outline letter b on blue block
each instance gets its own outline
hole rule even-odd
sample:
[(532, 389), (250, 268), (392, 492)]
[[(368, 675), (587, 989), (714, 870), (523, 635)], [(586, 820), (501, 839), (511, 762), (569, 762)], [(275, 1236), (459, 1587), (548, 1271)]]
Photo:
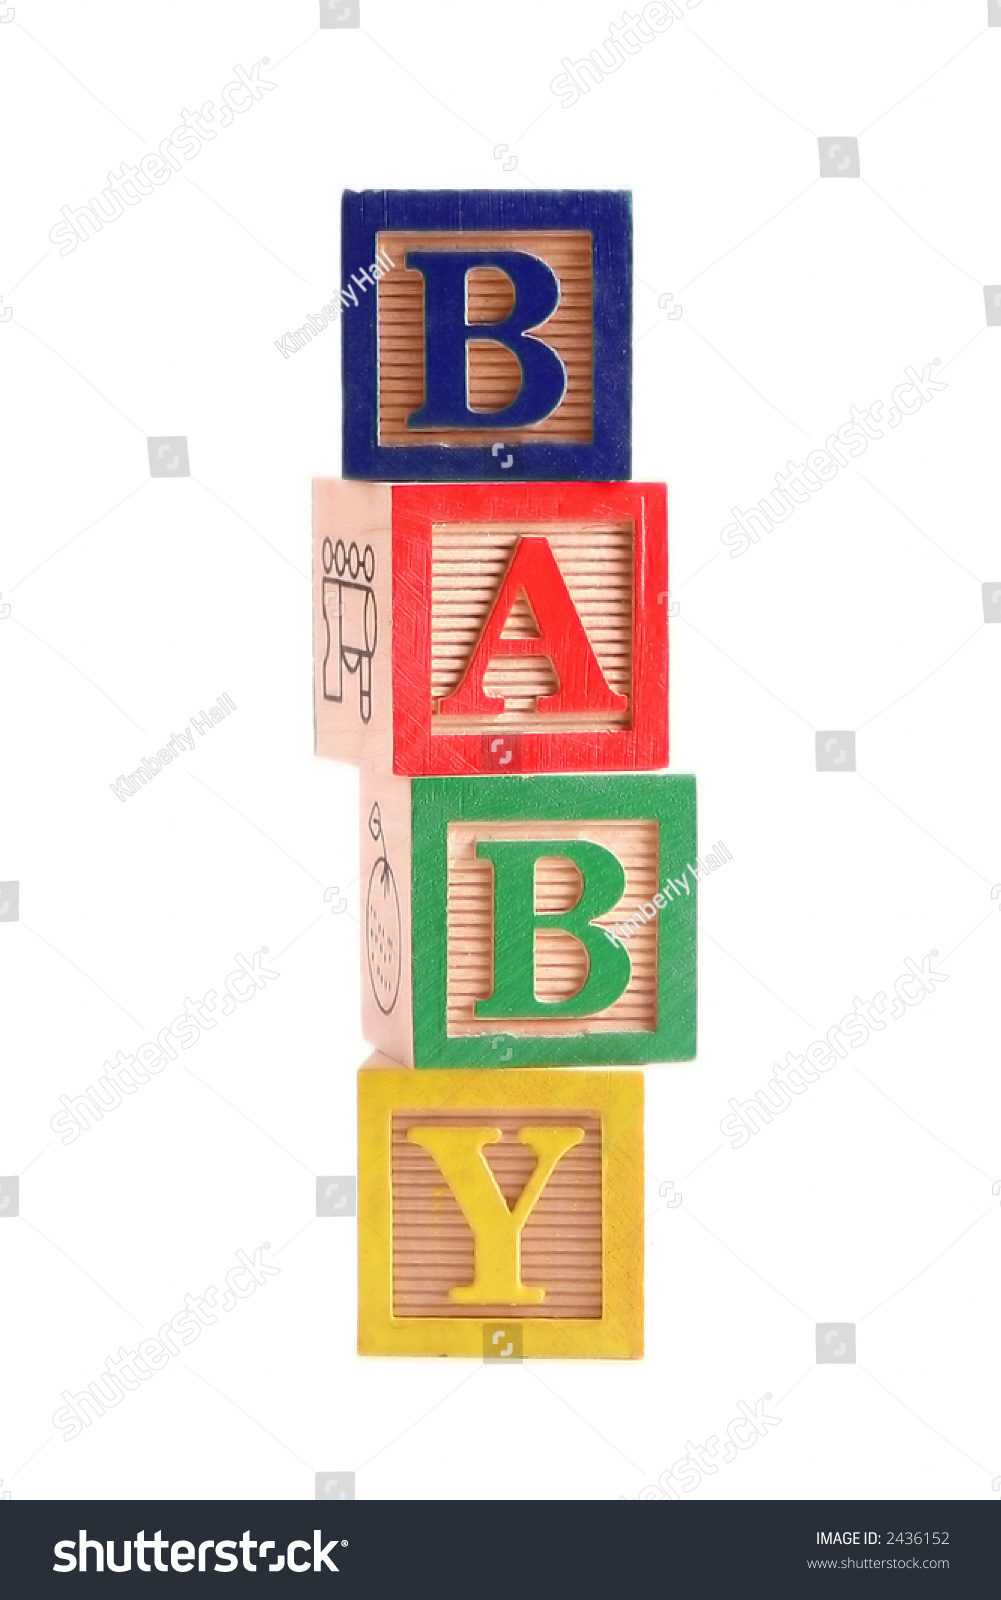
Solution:
[(630, 477), (632, 232), (630, 196), (623, 191), (373, 190), (345, 193), (342, 208), (342, 274), (343, 476), (389, 482), (625, 481)]
[[(423, 405), (406, 419), (408, 427), (431, 429), (493, 426), (509, 429), (537, 424), (555, 412), (566, 392), (567, 374), (559, 354), (551, 347), (530, 335), (549, 319), (559, 305), (560, 285), (554, 272), (543, 260), (522, 251), (408, 251), (405, 265), (420, 272), (424, 280), (425, 330), (425, 397)], [(518, 360), (523, 376), (517, 397), (498, 411), (472, 411), (468, 398), (468, 345), (476, 339), (503, 344)], [(476, 268), (496, 268), (503, 272), (514, 286), (515, 304), (508, 316), (499, 322), (470, 323), (467, 316), (467, 275)]]

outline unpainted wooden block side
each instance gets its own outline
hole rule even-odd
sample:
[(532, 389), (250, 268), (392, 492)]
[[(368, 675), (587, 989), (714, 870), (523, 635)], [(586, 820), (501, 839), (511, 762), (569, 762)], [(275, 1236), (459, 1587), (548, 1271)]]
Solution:
[(374, 1050), (363, 1062), (360, 1071), (379, 1070), (390, 1070), (398, 1072), (401, 1068), (401, 1063), (378, 1050)]
[(420, 943), (420, 932), (413, 929), (411, 803), (411, 781), (372, 771), (366, 765), (361, 772), (361, 947), (362, 1021), (364, 1037), (380, 1052), (402, 1065), (413, 1066), (413, 973), (414, 947)]
[(392, 762), (393, 715), (392, 653), (393, 617), (390, 486), (322, 478), (313, 484), (314, 636), (314, 695), (316, 750), (319, 755), (388, 770)]

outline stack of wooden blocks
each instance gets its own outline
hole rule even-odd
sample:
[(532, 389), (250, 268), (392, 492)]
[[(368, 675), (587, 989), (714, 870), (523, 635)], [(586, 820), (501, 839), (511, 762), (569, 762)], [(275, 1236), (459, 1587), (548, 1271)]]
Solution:
[(643, 1076), (623, 1067), (693, 1058), (696, 1026), (696, 896), (669, 889), (697, 858), (695, 779), (663, 773), (668, 757), (667, 515), (664, 484), (631, 482), (631, 196), (620, 192), (383, 191), (344, 194), (342, 219), (343, 328), (344, 480), (314, 483), (316, 752), (361, 766), (363, 1029), (377, 1053), (359, 1072), (359, 1351), (384, 1355), (634, 1358), (643, 1354)]

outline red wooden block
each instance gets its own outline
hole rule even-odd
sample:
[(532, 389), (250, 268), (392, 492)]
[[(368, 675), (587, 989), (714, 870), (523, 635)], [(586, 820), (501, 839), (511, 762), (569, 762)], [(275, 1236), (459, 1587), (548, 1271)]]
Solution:
[(628, 483), (374, 485), (324, 480), (314, 486), (317, 753), (408, 776), (658, 769), (668, 764), (667, 527), (665, 485)]

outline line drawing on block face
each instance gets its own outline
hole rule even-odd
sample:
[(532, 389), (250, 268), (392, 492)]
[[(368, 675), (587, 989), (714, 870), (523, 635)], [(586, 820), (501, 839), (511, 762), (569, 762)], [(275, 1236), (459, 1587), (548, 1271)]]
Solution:
[(335, 545), (326, 537), (322, 549), (324, 574), (322, 585), (323, 616), (326, 634), (326, 647), (323, 664), (323, 694), (326, 701), (342, 702), (344, 697), (344, 671), (359, 674), (359, 709), (362, 722), (368, 724), (372, 713), (372, 661), (378, 638), (378, 609), (373, 583), (376, 567), (375, 553), (371, 545), (365, 545), (363, 553), (353, 540), (347, 548), (340, 538)]
[(380, 808), (377, 802), (372, 807), (368, 824), (371, 837), (382, 846), (382, 852), (374, 862), (369, 879), (366, 903), (367, 968), (374, 998), (381, 1012), (388, 1016), (394, 1010), (399, 994), (402, 971), (402, 920), (398, 890), (394, 874), (387, 856)]

